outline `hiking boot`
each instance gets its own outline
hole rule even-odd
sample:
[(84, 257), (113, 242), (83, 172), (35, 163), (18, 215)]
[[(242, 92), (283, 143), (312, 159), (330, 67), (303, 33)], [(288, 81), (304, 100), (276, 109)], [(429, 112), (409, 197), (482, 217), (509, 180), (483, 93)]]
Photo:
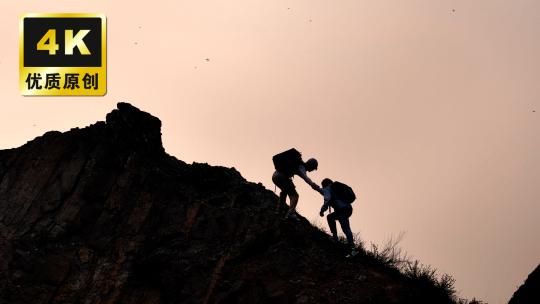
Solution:
[(296, 221), (299, 221), (300, 220), (297, 214), (295, 213), (297, 212), (291, 212), (293, 213), (288, 213), (285, 215), (285, 219), (292, 219)]
[(358, 253), (358, 251), (354, 248), (353, 248), (350, 253), (345, 257), (347, 258), (351, 258), (357, 255)]
[(286, 205), (281, 205), (277, 207), (276, 206), (275, 212), (274, 210), (275, 214), (282, 214), (288, 211), (289, 209), (290, 208)]
[(328, 237), (332, 243), (336, 244), (340, 244), (340, 242), (337, 236), (333, 237), (335, 236), (330, 236)]

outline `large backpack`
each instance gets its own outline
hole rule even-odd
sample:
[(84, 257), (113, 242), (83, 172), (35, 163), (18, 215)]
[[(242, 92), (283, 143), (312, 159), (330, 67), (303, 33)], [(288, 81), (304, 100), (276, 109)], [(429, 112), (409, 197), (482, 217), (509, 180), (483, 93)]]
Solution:
[(356, 196), (352, 188), (345, 184), (337, 181), (334, 181), (331, 185), (331, 191), (333, 196), (334, 194), (336, 198), (349, 204), (351, 204), (355, 201), (356, 197)]
[(272, 159), (276, 170), (281, 173), (288, 177), (292, 177), (296, 173), (298, 168), (303, 162), (300, 152), (293, 148), (288, 150), (281, 153), (275, 155)]

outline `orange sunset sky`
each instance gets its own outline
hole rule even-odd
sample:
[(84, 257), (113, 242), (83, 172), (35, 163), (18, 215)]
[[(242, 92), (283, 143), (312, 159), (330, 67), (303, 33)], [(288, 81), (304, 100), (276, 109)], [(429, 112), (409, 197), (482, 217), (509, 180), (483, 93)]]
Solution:
[[(326, 176), (349, 183), (359, 196), (351, 219), (353, 232), (358, 232), (365, 243), (383, 244), (388, 238), (406, 232), (401, 245), (410, 255), (454, 277), (461, 297), (475, 297), (493, 303), (505, 303), (540, 260), (540, 0), (422, 0), (324, 1), (320, 0), (146, 1), (5, 1), (0, 2), (0, 37), (0, 149), (17, 147), (49, 130), (65, 131), (104, 119), (119, 101), (127, 101), (161, 119), (165, 151), (189, 163), (195, 161), (237, 168), (249, 181), (260, 182), (273, 191), (271, 155), (296, 146), (306, 157), (316, 157), (321, 165), (312, 176), (317, 182)], [(18, 84), (19, 18), (23, 13), (56, 12), (105, 13), (108, 24), (108, 94), (103, 97), (20, 97)], [(325, 224), (318, 214), (322, 198), (296, 178), (300, 195), (299, 212), (314, 223)]]

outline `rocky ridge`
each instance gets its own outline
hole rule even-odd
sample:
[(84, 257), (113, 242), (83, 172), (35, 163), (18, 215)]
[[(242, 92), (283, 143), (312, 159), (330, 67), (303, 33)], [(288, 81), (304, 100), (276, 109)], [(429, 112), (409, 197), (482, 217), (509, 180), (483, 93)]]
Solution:
[(314, 227), (306, 220), (285, 220), (274, 213), (277, 196), (261, 185), (248, 182), (235, 169), (196, 163), (187, 164), (166, 153), (161, 144), (161, 121), (127, 103), (120, 103), (105, 119), (85, 128), (76, 128), (64, 133), (48, 132), (18, 148), (0, 151), (0, 303), (122, 303), (126, 304), (145, 303), (452, 303), (452, 299), (436, 287), (408, 279), (394, 269), (380, 265), (363, 255), (344, 260), (344, 249), (332, 243), (325, 233)]

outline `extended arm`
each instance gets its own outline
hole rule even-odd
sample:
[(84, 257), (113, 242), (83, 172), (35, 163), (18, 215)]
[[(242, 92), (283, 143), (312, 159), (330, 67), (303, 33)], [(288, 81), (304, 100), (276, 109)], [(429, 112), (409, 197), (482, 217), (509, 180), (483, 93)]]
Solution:
[(309, 185), (315, 190), (321, 193), (321, 190), (319, 186), (310, 179), (307, 175), (306, 170), (304, 167), (305, 166), (300, 166), (298, 170), (297, 175), (299, 176)]
[(331, 198), (331, 194), (329, 189), (327, 188), (323, 189), (321, 191), (324, 197), (324, 202), (322, 207), (321, 208), (320, 212), (320, 216), (324, 216), (324, 212), (329, 208), (329, 206)]

